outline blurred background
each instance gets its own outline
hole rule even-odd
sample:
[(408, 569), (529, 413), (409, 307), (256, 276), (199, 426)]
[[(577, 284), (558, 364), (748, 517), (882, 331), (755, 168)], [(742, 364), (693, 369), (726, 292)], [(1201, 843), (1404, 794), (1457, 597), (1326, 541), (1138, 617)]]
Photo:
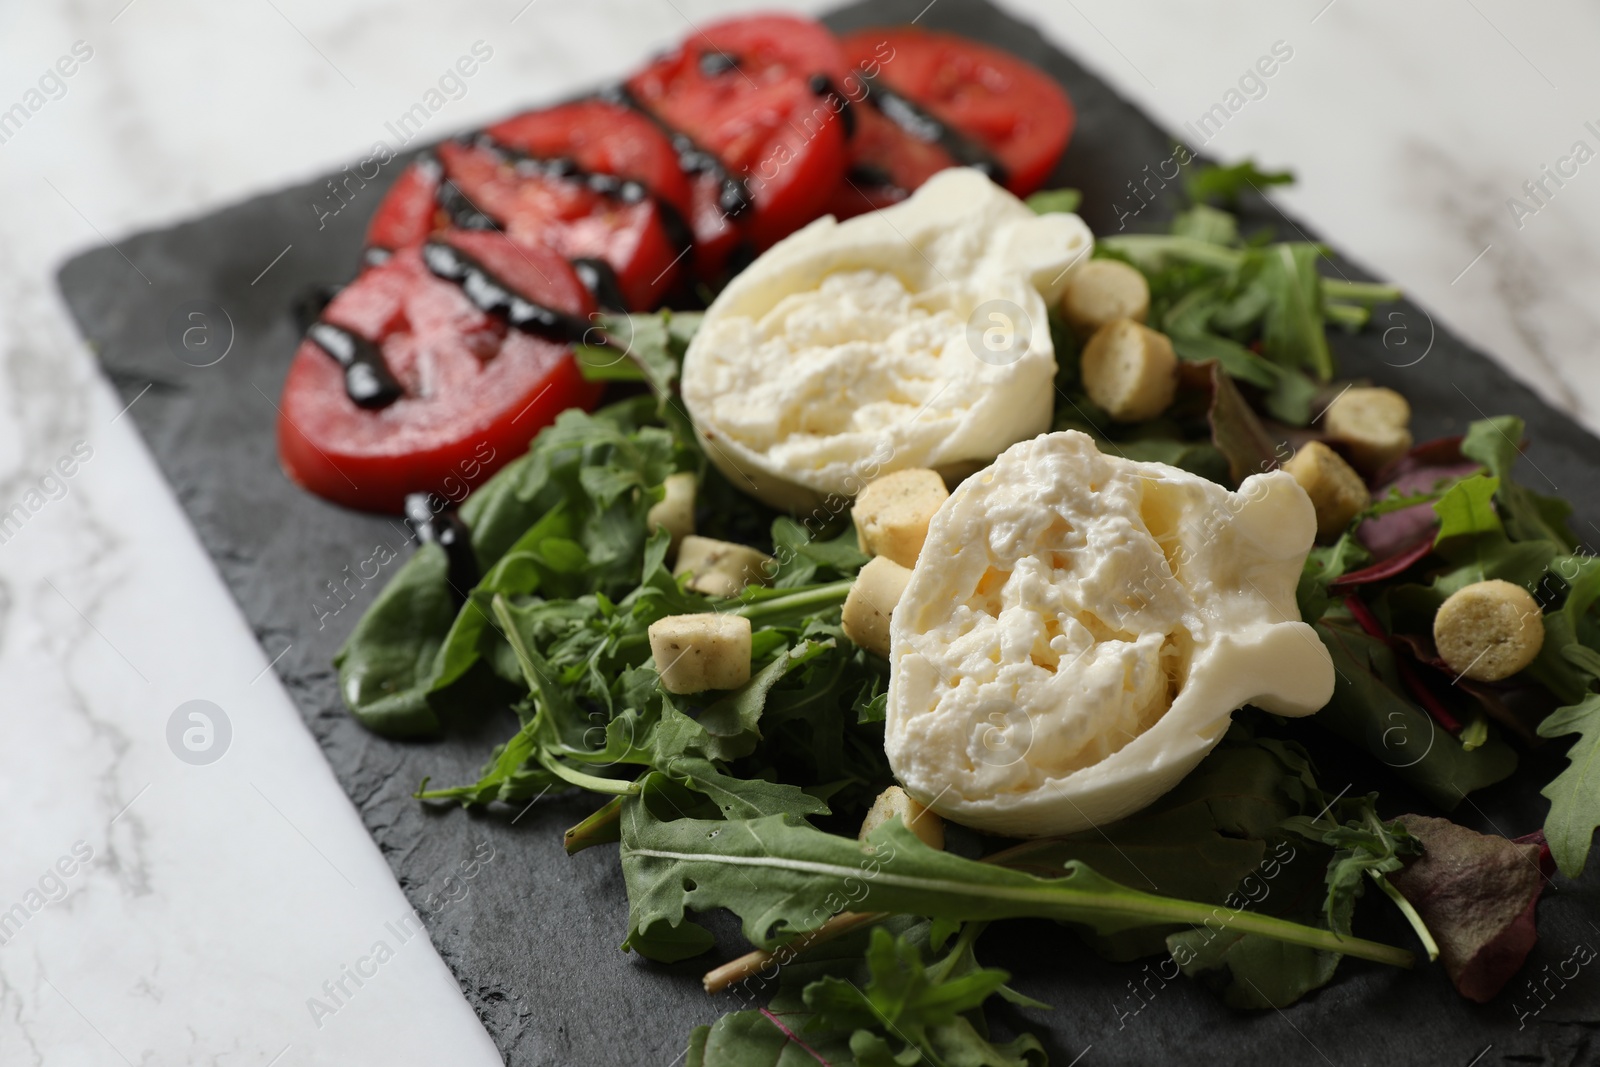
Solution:
[[(53, 273), (67, 256), (359, 162), (458, 57), (481, 40), (493, 55), (431, 119), (427, 140), (613, 79), (715, 16), (774, 5), (666, 0), (499, 0), (451, 6), (382, 0), (336, 5), (300, 0), (100, 0), (0, 8), (0, 504), (22, 498), (63, 455), (91, 452), (61, 496), (0, 545), (0, 805), (9, 815), (0, 853), (0, 915), (66, 857), (90, 855), (21, 929), (0, 930), (0, 1064), (494, 1062), (497, 1058), (449, 974), (424, 942), (400, 957), (377, 986), (321, 1029), (308, 1021), (305, 1000), (350, 957), (337, 938), (354, 926), (405, 913), (406, 903), (281, 689), (108, 385), (63, 312)], [(1600, 303), (1600, 162), (1586, 161), (1556, 183), (1545, 174), (1581, 140), (1600, 149), (1600, 73), (1591, 60), (1600, 8), (1565, 0), (1527, 9), (1502, 0), (1381, 5), (1350, 0), (1235, 0), (1182, 4), (1101, 0), (997, 0), (1182, 136), (1277, 41), (1292, 47), (1292, 59), (1203, 148), (1213, 158), (1293, 169), (1299, 182), (1272, 199), (1591, 428), (1600, 431)], [(246, 746), (213, 774), (193, 774), (173, 760), (162, 734), (172, 708), (202, 695), (227, 707)]]

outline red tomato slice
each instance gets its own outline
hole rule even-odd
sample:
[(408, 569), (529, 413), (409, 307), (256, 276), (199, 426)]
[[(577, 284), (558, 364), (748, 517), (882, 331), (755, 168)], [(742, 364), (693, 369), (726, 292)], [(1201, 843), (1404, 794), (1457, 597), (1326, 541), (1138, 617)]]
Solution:
[(437, 196), (441, 170), (436, 161), (426, 158), (409, 164), (385, 195), (369, 223), (366, 238), (366, 247), (390, 252), (423, 242), (434, 229), (437, 210)]
[(613, 175), (642, 183), (649, 191), (687, 217), (690, 211), (690, 184), (679, 164), (678, 156), (669, 139), (651, 119), (617, 103), (596, 99), (588, 99), (521, 114), (487, 128), (484, 132), (497, 143), (541, 159), (570, 158), (586, 171)]
[(488, 145), (445, 142), (436, 149), (448, 183), (443, 200), (449, 225), (500, 228), (519, 245), (547, 244), (571, 260), (599, 259), (616, 275), (626, 307), (641, 309), (655, 306), (674, 283), (688, 233), (675, 240), (661, 204), (645, 192), (641, 182), (619, 195), (598, 192), (576, 177), (551, 177), (539, 161), (520, 162)]
[(956, 165), (952, 155), (939, 145), (915, 138), (871, 105), (857, 103), (854, 108), (856, 130), (852, 139), (850, 165), (829, 206), (828, 213), (843, 219), (892, 205), (902, 200), (937, 171)]
[[(859, 31), (840, 40), (847, 59), (948, 127), (986, 149), (1004, 166), (1006, 187), (1019, 196), (1034, 192), (1045, 181), (1071, 136), (1076, 115), (1066, 93), (1052, 78), (1012, 54), (959, 37), (908, 27)], [(894, 173), (896, 166), (918, 167), (884, 159), (859, 155), (854, 161)], [(882, 151), (882, 142), (868, 142), (863, 148)], [(871, 108), (870, 92), (863, 108)]]
[[(694, 183), (695, 203), (691, 215), (698, 247), (706, 248), (699, 269), (720, 265), (719, 251), (733, 242), (728, 220), (759, 249), (769, 246), (822, 212), (842, 176), (846, 160), (846, 128), (827, 87), (838, 85), (848, 69), (831, 32), (812, 20), (785, 14), (728, 19), (703, 26), (676, 51), (655, 61), (625, 84), (638, 104), (713, 156), (725, 174), (699, 173)], [(743, 190), (722, 181), (725, 177), (744, 184)], [(741, 193), (748, 197), (748, 209), (741, 202)]]
[[(283, 391), (278, 428), (280, 462), (289, 478), (312, 492), (348, 507), (399, 513), (408, 492), (431, 492), (454, 500), (522, 452), (535, 434), (565, 408), (594, 405), (602, 387), (582, 379), (568, 344), (510, 326), (504, 315), (480, 309), (462, 285), (438, 276), (423, 262), (430, 246), (399, 248), (385, 263), (368, 269), (328, 305), (320, 320), (377, 345), (390, 372), (404, 388), (403, 396), (380, 409), (358, 407), (347, 395), (343, 368), (319, 344), (307, 338), (296, 351)], [(473, 258), (499, 284), (525, 300), (586, 322), (593, 300), (567, 263), (549, 248), (518, 246), (499, 233), (445, 233), (437, 242)]]

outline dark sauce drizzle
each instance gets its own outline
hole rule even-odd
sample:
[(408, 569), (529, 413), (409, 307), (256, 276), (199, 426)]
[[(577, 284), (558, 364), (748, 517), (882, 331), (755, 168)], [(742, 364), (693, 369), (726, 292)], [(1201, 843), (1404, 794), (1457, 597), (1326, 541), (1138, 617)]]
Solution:
[(883, 115), (909, 135), (924, 142), (937, 145), (950, 155), (957, 165), (971, 167), (983, 173), (996, 183), (1003, 185), (1007, 179), (1005, 168), (991, 152), (970, 138), (946, 124), (916, 103), (896, 92), (879, 78), (869, 78), (864, 72), (856, 71), (868, 89), (863, 99), (878, 109)]
[(699, 60), (699, 66), (702, 73), (708, 77), (716, 77), (739, 68), (739, 58), (718, 50), (710, 50), (702, 53)]
[(381, 350), (377, 344), (351, 331), (320, 319), (308, 328), (307, 336), (343, 368), (346, 394), (353, 403), (365, 409), (380, 409), (400, 399), (405, 391), (387, 366)]
[(584, 286), (594, 297), (599, 307), (603, 310), (624, 313), (629, 310), (616, 273), (608, 262), (600, 258), (582, 257), (570, 261), (571, 266)]
[[(643, 182), (607, 173), (585, 170), (573, 159), (566, 157), (541, 157), (504, 145), (484, 133), (464, 137), (463, 142), (492, 153), (511, 165), (518, 174), (572, 182), (598, 194), (626, 204), (636, 204), (652, 198), (652, 193)], [(679, 253), (692, 245), (694, 235), (679, 211), (670, 203), (656, 199), (656, 205), (669, 241)], [(460, 191), (451, 185), (453, 197), (465, 201)], [(470, 208), (472, 213), (486, 219), (476, 208)], [(452, 210), (441, 201), (447, 212)]]
[(587, 319), (532, 302), (521, 296), (471, 256), (442, 241), (430, 240), (422, 246), (421, 254), (425, 265), (437, 276), (460, 284), (467, 298), (482, 311), (505, 316), (512, 326), (558, 343), (580, 343), (592, 325)]
[(447, 557), (447, 580), (457, 607), (465, 602), (468, 592), (479, 583), (480, 573), (469, 528), (447, 501), (437, 509), (434, 502), (439, 499), (434, 493), (409, 493), (405, 499), (406, 521), (419, 545), (438, 543)]
[(750, 207), (751, 201), (747, 186), (741, 179), (731, 174), (713, 153), (699, 145), (688, 135), (664, 123), (651, 112), (621, 83), (601, 89), (594, 97), (597, 99), (630, 109), (651, 121), (667, 135), (677, 155), (680, 168), (687, 174), (708, 174), (719, 183), (719, 207), (727, 217), (737, 217)]
[(834, 82), (825, 74), (814, 74), (809, 81), (809, 87), (814, 94), (828, 102), (840, 119), (846, 139), (853, 138), (856, 128), (856, 119), (851, 100), (835, 86)]

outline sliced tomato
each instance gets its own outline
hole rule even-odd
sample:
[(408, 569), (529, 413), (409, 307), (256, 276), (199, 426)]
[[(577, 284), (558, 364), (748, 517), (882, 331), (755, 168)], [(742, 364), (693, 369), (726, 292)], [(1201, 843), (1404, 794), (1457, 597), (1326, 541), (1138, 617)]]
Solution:
[[(512, 326), (504, 315), (473, 302), (469, 289), (485, 304), (512, 297), (554, 312), (575, 330), (594, 309), (592, 299), (567, 262), (549, 248), (519, 246), (500, 234), (446, 232), (427, 245), (398, 248), (386, 262), (370, 268), (332, 300), (319, 320), (375, 345), (404, 394), (384, 407), (364, 409), (347, 396), (344, 368), (309, 336), (296, 351), (283, 391), (278, 428), (279, 458), (290, 479), (323, 497), (353, 508), (400, 513), (407, 493), (430, 492), (453, 499), (526, 450), (532, 437), (566, 407), (594, 405), (601, 387), (581, 378), (568, 342)], [(467, 288), (430, 270), (424, 256), (440, 250), (483, 270)]]
[(587, 99), (524, 113), (491, 126), (484, 131), (495, 143), (541, 159), (570, 159), (586, 171), (612, 175), (642, 183), (653, 195), (665, 201), (687, 218), (690, 211), (690, 185), (670, 140), (654, 121), (618, 103), (597, 99)]
[[(912, 180), (925, 168), (925, 161), (897, 159), (893, 141), (899, 140), (902, 152), (912, 140), (943, 149), (956, 164), (972, 164), (960, 142), (976, 143), (1003, 167), (1005, 187), (1020, 196), (1039, 189), (1065, 148), (1075, 124), (1075, 112), (1065, 92), (1050, 76), (1009, 53), (961, 37), (908, 27), (859, 31), (840, 40), (847, 61), (957, 135), (944, 141), (929, 136), (930, 131), (901, 129), (904, 138), (869, 138), (858, 145), (851, 164)], [(860, 111), (875, 110), (872, 98), (870, 90)]]
[(889, 206), (902, 200), (937, 171), (956, 165), (954, 158), (941, 145), (914, 137), (872, 105), (858, 102), (854, 107), (855, 132), (851, 142), (850, 165), (830, 204), (828, 213), (842, 219)]
[(740, 235), (762, 250), (823, 212), (841, 179), (846, 164), (846, 124), (833, 91), (848, 69), (833, 34), (816, 22), (798, 16), (766, 15), (730, 19), (705, 25), (675, 51), (658, 59), (626, 82), (627, 90), (638, 104), (714, 158), (695, 175), (692, 219), (702, 270), (719, 267), (728, 249)]
[(368, 225), (366, 243), (368, 248), (389, 252), (420, 243), (434, 231), (437, 211), (437, 198), (441, 172), (438, 163), (431, 158), (425, 157), (408, 165), (385, 195)]
[(448, 223), (458, 226), (499, 228), (520, 245), (547, 245), (571, 260), (601, 260), (613, 271), (628, 309), (652, 308), (673, 285), (688, 234), (677, 235), (660, 202), (649, 195), (642, 183), (606, 178), (605, 185), (617, 191), (599, 192), (579, 176), (552, 176), (547, 162), (510, 156), (489, 144), (451, 141), (436, 148), (447, 183), (443, 198)]

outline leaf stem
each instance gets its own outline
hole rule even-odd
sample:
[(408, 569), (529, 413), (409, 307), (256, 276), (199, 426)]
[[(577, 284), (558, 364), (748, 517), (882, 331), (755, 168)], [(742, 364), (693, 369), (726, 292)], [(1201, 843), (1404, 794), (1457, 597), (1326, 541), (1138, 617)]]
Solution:
[(587, 774), (569, 767), (546, 750), (542, 749), (536, 753), (536, 759), (547, 770), (568, 783), (590, 791), (615, 795), (619, 797), (638, 794), (641, 787), (639, 781), (601, 777)]
[(874, 924), (890, 917), (889, 913), (875, 912), (861, 913), (847, 911), (836, 914), (812, 931), (798, 936), (789, 942), (772, 950), (754, 950), (706, 973), (702, 979), (706, 993), (714, 994), (758, 975), (772, 967), (786, 965), (806, 950), (833, 940), (862, 927)]
[(850, 578), (787, 595), (749, 602), (733, 610), (731, 614), (743, 616), (753, 623), (764, 622), (791, 614), (808, 615), (822, 609), (842, 604), (854, 583)]
[(1322, 288), (1325, 299), (1346, 301), (1367, 305), (1378, 303), (1399, 301), (1404, 293), (1399, 287), (1382, 283), (1364, 282), (1355, 282), (1343, 279), (1322, 278)]
[(1411, 903), (1386, 877), (1374, 869), (1368, 868), (1366, 872), (1399, 909), (1413, 929), (1426, 950), (1430, 962), (1438, 960), (1439, 947), (1424, 922)]
[(589, 847), (619, 840), (620, 816), (623, 796), (615, 796), (601, 807), (565, 832), (563, 838), (563, 846), (568, 855), (572, 855)]

